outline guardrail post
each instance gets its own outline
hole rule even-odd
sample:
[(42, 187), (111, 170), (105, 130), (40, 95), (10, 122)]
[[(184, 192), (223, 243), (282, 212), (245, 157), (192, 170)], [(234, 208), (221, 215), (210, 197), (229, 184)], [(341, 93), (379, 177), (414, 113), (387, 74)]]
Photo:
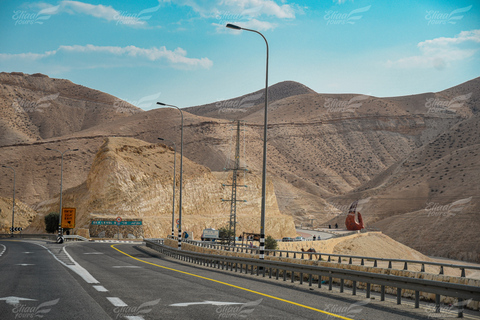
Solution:
[(331, 262), (331, 256), (329, 254), (328, 258), (328, 262)]
[(311, 274), (309, 274), (309, 285), (311, 288), (313, 280), (313, 275)]
[(372, 266), (376, 268), (377, 266), (377, 260), (374, 260), (374, 265)]
[(343, 293), (344, 291), (344, 279), (342, 279), (344, 278), (340, 279), (340, 293)]
[(300, 273), (300, 284), (303, 284), (303, 273)]
[(329, 277), (329, 289), (327, 290), (332, 290), (333, 281), (332, 277)]
[(438, 274), (443, 275), (444, 274), (444, 270), (443, 266), (440, 266), (440, 273)]
[(419, 291), (415, 291), (415, 308), (419, 308), (420, 293)]
[(319, 254), (318, 257), (318, 261), (319, 261), (323, 260), (321, 258), (321, 254)]
[(357, 281), (353, 281), (352, 294), (352, 295), (356, 295), (357, 283)]
[(277, 267), (276, 272), (276, 280), (280, 279), (279, 278), (279, 270)]
[(371, 292), (371, 285), (372, 284), (368, 283), (366, 285), (366, 298), (370, 298)]
[(283, 281), (286, 281), (287, 271), (285, 270), (283, 270)]
[(461, 277), (465, 277), (466, 276), (465, 273), (465, 268), (461, 268)]
[(437, 294), (435, 296), (435, 313), (440, 313), (440, 296), (441, 295)]
[(400, 305), (401, 303), (401, 288), (397, 288), (397, 305)]
[(349, 261), (350, 266), (352, 263), (352, 258), (350, 256)]
[(291, 274), (291, 283), (294, 283), (295, 275), (294, 271), (292, 271)]
[(420, 272), (425, 272), (425, 265), (422, 263)]
[(458, 308), (458, 316), (456, 317), (460, 318), (463, 318), (463, 300), (462, 298), (458, 298), (457, 306)]
[(392, 267), (392, 261), (389, 261), (388, 268), (391, 269)]
[(385, 301), (385, 286), (383, 285), (381, 285), (381, 294), (380, 301)]
[(361, 265), (364, 266), (364, 259), (362, 257), (361, 261)]
[(404, 266), (403, 270), (408, 270), (408, 266), (406, 261), (404, 264)]
[(341, 264), (341, 256), (339, 256), (338, 259), (338, 263)]
[(322, 281), (322, 277), (320, 274), (318, 277), (318, 288), (321, 288)]

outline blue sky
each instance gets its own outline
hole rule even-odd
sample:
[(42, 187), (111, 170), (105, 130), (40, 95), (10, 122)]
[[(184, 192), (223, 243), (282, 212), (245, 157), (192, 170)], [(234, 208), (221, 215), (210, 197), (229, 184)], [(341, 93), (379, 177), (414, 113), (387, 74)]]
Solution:
[(29, 2), (3, 0), (0, 4), (0, 71), (11, 72), (42, 73), (103, 91), (126, 100), (146, 110), (153, 108), (156, 100), (182, 107), (198, 105), (235, 97), (263, 88), (265, 83), (265, 43), (259, 35), (245, 31), (234, 31), (224, 27), (226, 23), (233, 23), (262, 32), (268, 40), (270, 48), (269, 85), (290, 79), (302, 83), (320, 93), (349, 93), (368, 94), (381, 97), (405, 95), (442, 90), (480, 76), (480, 4), (477, 0), (447, 1), (324, 0), (320, 1), (258, 0), (205, 0), (87, 1), (53, 1)]

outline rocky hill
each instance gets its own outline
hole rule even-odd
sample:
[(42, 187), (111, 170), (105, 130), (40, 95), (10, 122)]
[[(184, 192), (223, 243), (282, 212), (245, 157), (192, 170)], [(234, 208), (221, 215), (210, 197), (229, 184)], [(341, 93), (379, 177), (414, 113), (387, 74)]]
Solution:
[(105, 123), (144, 111), (128, 103), (105, 93), (75, 84), (68, 80), (51, 78), (42, 74), (29, 75), (21, 73), (2, 73), (0, 75), (0, 146), (26, 143), (70, 134), (97, 125)]
[[(145, 237), (158, 237), (170, 234), (172, 217), (173, 177), (173, 149), (160, 144), (151, 144), (131, 138), (107, 138), (96, 155), (85, 182), (76, 187), (68, 189), (64, 195), (63, 202), (64, 206), (77, 208), (77, 228), (88, 228), (91, 218), (114, 218), (121, 215), (123, 219), (133, 218), (143, 218)], [(206, 167), (184, 159), (182, 229), (191, 232), (198, 238), (204, 228), (228, 226), (229, 218), (229, 204), (221, 201), (230, 197), (230, 189), (222, 186), (222, 181)], [(245, 179), (249, 186), (243, 193), (243, 197), (250, 199), (247, 203), (238, 205), (237, 225), (238, 235), (242, 232), (257, 232), (260, 221), (261, 178), (251, 171)], [(272, 183), (269, 183), (267, 198), (267, 219), (266, 228), (269, 234), (275, 237), (292, 236), (296, 234), (292, 217), (280, 213), (277, 205)], [(36, 232), (44, 229), (43, 216), (59, 207), (59, 197), (40, 202), (36, 207), (38, 215), (27, 232)], [(175, 183), (179, 184), (179, 171)], [(177, 164), (181, 155), (177, 154)], [(177, 185), (177, 200), (179, 190)]]

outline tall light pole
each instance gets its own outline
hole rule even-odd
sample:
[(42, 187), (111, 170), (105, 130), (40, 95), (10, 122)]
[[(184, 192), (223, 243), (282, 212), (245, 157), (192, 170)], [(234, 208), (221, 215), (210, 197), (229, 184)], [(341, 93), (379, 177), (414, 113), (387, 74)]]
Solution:
[(179, 224), (178, 231), (178, 250), (181, 250), (182, 238), (182, 196), (183, 174), (183, 127), (184, 121), (183, 112), (179, 107), (172, 105), (166, 104), (159, 102), (156, 103), (159, 105), (166, 106), (175, 108), (179, 110), (181, 115), (181, 145), (180, 172), (180, 184), (179, 205), (179, 221), (178, 226)]
[(174, 226), (175, 206), (175, 199), (176, 199), (175, 195), (176, 175), (176, 145), (174, 141), (167, 139), (162, 138), (158, 138), (158, 139), (163, 141), (167, 141), (171, 142), (174, 146), (174, 164), (173, 183), (173, 194), (172, 213), (172, 238), (174, 235)]
[(11, 237), (13, 237), (14, 223), (15, 204), (15, 189), (16, 177), (15, 170), (13, 167), (2, 165), (2, 167), (12, 169), (14, 174), (13, 185), (13, 196), (12, 213), (12, 222)]
[(68, 149), (63, 152), (60, 151), (55, 149), (47, 148), (46, 149), (46, 150), (59, 152), (61, 155), (61, 171), (60, 192), (60, 202), (59, 219), (58, 234), (57, 239), (57, 243), (63, 243), (63, 231), (61, 223), (62, 221), (62, 201), (63, 181), (63, 154), (69, 151), (78, 151), (78, 149)]
[(259, 258), (263, 260), (264, 259), (265, 245), (265, 218), (266, 196), (266, 170), (267, 148), (267, 126), (268, 122), (267, 118), (268, 102), (268, 72), (269, 52), (269, 48), (267, 40), (262, 33), (255, 30), (244, 28), (231, 24), (227, 24), (226, 27), (236, 30), (243, 30), (253, 32), (259, 34), (264, 40), (266, 44), (266, 68), (265, 91), (264, 123), (263, 144), (263, 157), (262, 180), (262, 191), (261, 208), (260, 243)]

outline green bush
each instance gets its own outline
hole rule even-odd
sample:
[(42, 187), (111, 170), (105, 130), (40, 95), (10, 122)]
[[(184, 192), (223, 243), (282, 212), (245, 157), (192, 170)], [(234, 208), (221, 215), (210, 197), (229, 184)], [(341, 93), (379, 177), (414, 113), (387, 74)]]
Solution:
[(45, 229), (47, 233), (54, 233), (58, 231), (59, 221), (59, 213), (55, 212), (52, 212), (45, 216)]
[(271, 236), (270, 235), (266, 237), (265, 242), (265, 249), (276, 250), (278, 247), (277, 241)]

